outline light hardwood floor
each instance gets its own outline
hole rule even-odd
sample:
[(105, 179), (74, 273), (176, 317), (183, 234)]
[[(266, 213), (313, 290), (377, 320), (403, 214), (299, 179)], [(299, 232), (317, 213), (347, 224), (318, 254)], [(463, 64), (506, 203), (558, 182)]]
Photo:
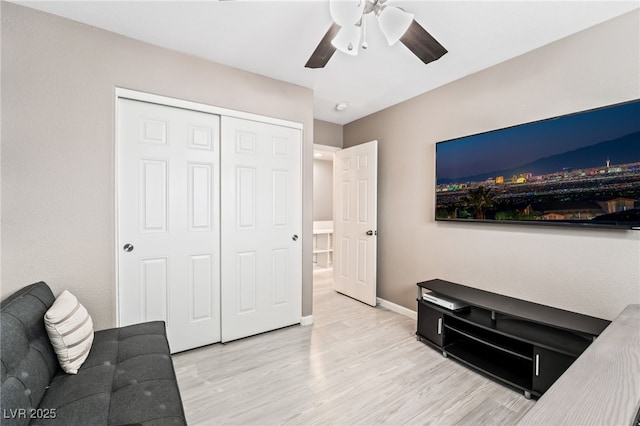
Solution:
[(415, 425), (428, 424), (433, 425), (514, 424), (535, 404), (517, 392), (492, 381), (442, 356), (439, 352), (415, 340), (415, 320), (383, 308), (373, 308), (332, 291), (330, 273), (317, 271), (314, 275), (314, 324), (310, 326), (294, 326), (225, 344), (218, 344), (174, 355), (174, 363), (189, 425), (217, 425), (226, 424), (249, 425)]

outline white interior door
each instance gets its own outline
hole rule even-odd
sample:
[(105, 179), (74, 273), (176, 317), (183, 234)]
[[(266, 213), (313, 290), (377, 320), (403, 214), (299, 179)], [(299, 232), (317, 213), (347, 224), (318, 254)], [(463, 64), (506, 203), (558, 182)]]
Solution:
[(377, 232), (377, 140), (335, 152), (334, 161), (334, 290), (370, 305), (376, 306)]
[(222, 117), (222, 208), (222, 341), (224, 342), (299, 323), (301, 319), (302, 259), (301, 225), (301, 130), (229, 117)]
[(118, 228), (118, 306), (120, 326), (151, 320), (166, 320), (168, 337), (172, 353), (220, 341), (220, 260), (219, 203), (219, 116), (190, 110), (119, 98), (118, 103), (118, 172), (117, 179), (118, 203), (117, 208)]

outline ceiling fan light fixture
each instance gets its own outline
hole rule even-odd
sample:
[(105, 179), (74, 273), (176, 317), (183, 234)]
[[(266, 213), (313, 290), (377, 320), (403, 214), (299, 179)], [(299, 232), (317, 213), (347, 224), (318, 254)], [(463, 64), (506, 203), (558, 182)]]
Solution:
[(413, 21), (414, 15), (403, 10), (397, 7), (382, 5), (376, 14), (378, 19), (379, 26), (389, 45), (393, 45), (399, 41), (409, 28)]
[(342, 27), (354, 25), (361, 19), (366, 2), (363, 0), (330, 0), (330, 14), (335, 23)]
[(332, 45), (339, 50), (344, 53), (354, 56), (358, 54), (358, 49), (360, 44), (361, 32), (361, 28), (354, 25), (349, 25), (351, 26), (342, 27), (336, 36), (331, 42)]
[(335, 22), (333, 22), (320, 41), (304, 67), (314, 69), (323, 68), (337, 50), (353, 56), (357, 55), (359, 49), (365, 50), (368, 46), (367, 42), (366, 15), (373, 14), (378, 22), (379, 27), (389, 45), (394, 45), (399, 41), (424, 64), (428, 64), (438, 59), (447, 53), (447, 49), (443, 46), (416, 21), (413, 14), (406, 12), (403, 8), (387, 5), (387, 0), (329, 0), (331, 15)]

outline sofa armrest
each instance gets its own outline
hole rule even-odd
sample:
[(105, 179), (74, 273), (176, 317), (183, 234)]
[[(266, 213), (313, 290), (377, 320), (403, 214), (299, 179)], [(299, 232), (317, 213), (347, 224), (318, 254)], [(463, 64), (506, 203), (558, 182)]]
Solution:
[(520, 420), (519, 425), (547, 425), (558, 424), (603, 425), (603, 424), (632, 425), (638, 414), (640, 403), (640, 305), (636, 304), (627, 306), (620, 314)]

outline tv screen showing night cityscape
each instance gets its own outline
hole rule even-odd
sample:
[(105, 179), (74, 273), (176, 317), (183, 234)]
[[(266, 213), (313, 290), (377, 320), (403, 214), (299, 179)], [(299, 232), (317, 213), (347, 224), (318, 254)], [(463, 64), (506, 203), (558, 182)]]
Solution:
[(541, 224), (631, 228), (640, 227), (640, 100), (624, 103), (436, 143), (436, 220), (454, 221)]

